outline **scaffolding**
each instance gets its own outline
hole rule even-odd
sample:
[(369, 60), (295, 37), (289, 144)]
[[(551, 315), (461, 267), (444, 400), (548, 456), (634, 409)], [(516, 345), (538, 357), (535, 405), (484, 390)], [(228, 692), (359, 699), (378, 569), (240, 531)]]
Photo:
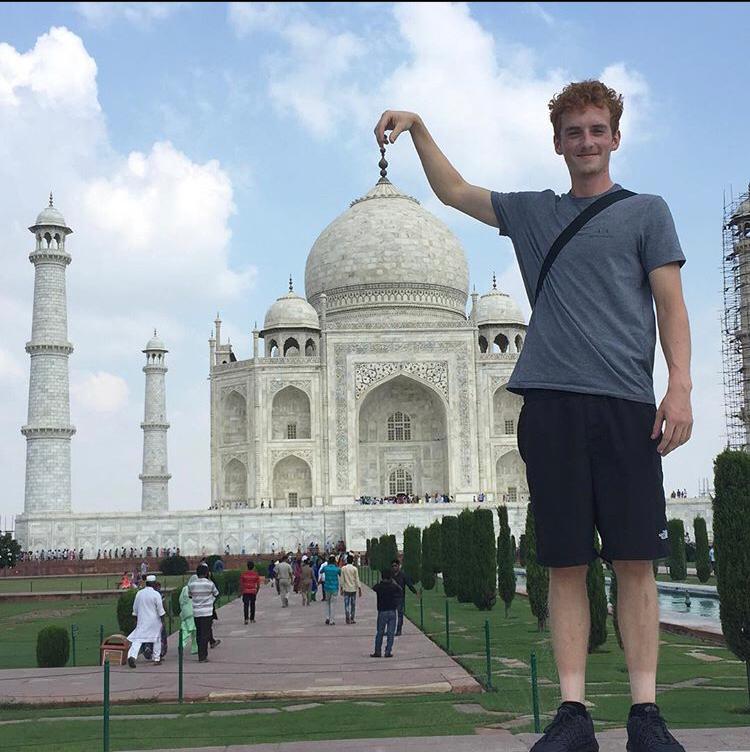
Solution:
[(731, 197), (728, 205), (725, 198), (723, 232), (723, 288), (724, 308), (722, 318), (722, 355), (727, 449), (750, 451), (750, 185), (748, 191), (737, 198)]

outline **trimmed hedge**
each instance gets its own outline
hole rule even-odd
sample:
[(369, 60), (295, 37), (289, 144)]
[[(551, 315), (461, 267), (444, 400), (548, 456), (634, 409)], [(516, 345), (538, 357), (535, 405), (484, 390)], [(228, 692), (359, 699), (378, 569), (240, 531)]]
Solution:
[(510, 534), (507, 505), (496, 508), (499, 521), (499, 534), (497, 538), (497, 570), (498, 592), (505, 605), (505, 616), (508, 616), (510, 607), (516, 592), (515, 557), (514, 540)]
[(709, 580), (711, 573), (708, 539), (706, 521), (701, 517), (694, 518), (694, 528), (696, 555), (695, 559), (697, 576), (701, 583), (705, 583)]
[(127, 636), (135, 629), (137, 620), (135, 616), (132, 615), (133, 605), (137, 591), (134, 589), (129, 589), (120, 595), (117, 602), (117, 618), (119, 627), (121, 633)]
[(422, 581), (422, 534), (419, 528), (410, 525), (404, 529), (403, 538), (403, 569), (408, 576), (416, 583)]
[(473, 565), (474, 573), (472, 598), (475, 606), (480, 610), (492, 610), (497, 600), (497, 561), (493, 517), (492, 510), (484, 508), (478, 508), (473, 511), (474, 521), (474, 533), (473, 558)]
[(547, 568), (537, 563), (536, 539), (533, 513), (531, 503), (528, 503), (525, 532), (525, 556), (527, 580), (527, 592), (531, 610), (537, 620), (539, 632), (545, 629), (549, 613), (548, 606), (549, 573)]
[(615, 634), (619, 647), (624, 650), (624, 647), (621, 634), (619, 627), (617, 604), (617, 594), (618, 594), (616, 574), (613, 567), (608, 566), (610, 578), (609, 601), (612, 606), (612, 617)]
[(179, 616), (181, 612), (180, 602), (179, 601), (182, 590), (184, 586), (182, 585), (177, 585), (171, 592), (169, 596), (171, 601), (171, 610), (173, 617)]
[(457, 592), (457, 575), (460, 564), (458, 541), (458, 520), (456, 516), (448, 515), (442, 518), (441, 525), (442, 559), (443, 585), (446, 597), (454, 597)]
[(474, 562), (473, 553), (475, 548), (474, 527), (474, 515), (467, 507), (458, 516), (458, 549), (463, 559), (458, 561), (457, 572), (457, 598), (460, 603), (469, 603), (473, 601), (474, 587), (474, 575), (470, 562)]
[(163, 575), (182, 575), (187, 573), (189, 569), (188, 560), (182, 556), (174, 555), (161, 560), (159, 564), (159, 569)]
[(70, 639), (68, 631), (64, 626), (50, 625), (40, 630), (37, 636), (36, 655), (38, 667), (61, 667), (67, 664), (70, 653)]
[(434, 539), (434, 528), (429, 526), (422, 531), (422, 578), (421, 582), (424, 590), (431, 590), (435, 587), (436, 581), (434, 559), (435, 550)]
[(671, 580), (676, 581), (684, 581), (687, 576), (686, 555), (685, 546), (684, 525), (681, 519), (672, 519), (668, 521), (668, 531), (670, 551), (669, 564), (669, 572)]
[[(605, 643), (607, 638), (607, 618), (608, 614), (604, 572), (601, 559), (597, 557), (588, 566), (586, 580), (590, 614), (590, 627), (588, 643), (588, 650), (589, 654)], [(594, 546), (598, 553), (600, 549), (598, 540), (595, 540)]]

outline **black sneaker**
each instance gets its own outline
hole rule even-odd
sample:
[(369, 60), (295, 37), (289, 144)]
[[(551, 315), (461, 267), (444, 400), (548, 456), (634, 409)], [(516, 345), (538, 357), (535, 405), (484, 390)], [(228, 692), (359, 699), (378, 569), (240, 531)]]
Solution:
[(665, 722), (660, 713), (658, 706), (653, 703), (645, 706), (640, 714), (630, 716), (627, 723), (628, 739), (626, 749), (630, 752), (685, 752), (684, 748), (672, 735), (668, 730)]
[(558, 709), (557, 714), (553, 720), (544, 730), (544, 734), (531, 748), (530, 752), (598, 752), (599, 746), (594, 734), (593, 722), (588, 712), (582, 714), (572, 707), (562, 704)]
[(131, 657), (129, 657), (127, 662), (128, 662), (129, 667), (133, 669), (136, 668), (136, 662), (135, 658)]

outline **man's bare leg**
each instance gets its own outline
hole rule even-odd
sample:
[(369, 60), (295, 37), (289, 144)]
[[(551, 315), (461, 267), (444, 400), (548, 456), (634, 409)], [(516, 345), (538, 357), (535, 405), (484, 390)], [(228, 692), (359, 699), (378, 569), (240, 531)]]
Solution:
[(585, 677), (590, 621), (589, 605), (586, 584), (587, 565), (560, 568), (550, 568), (549, 605), (554, 654), (560, 681), (561, 697), (562, 701), (573, 701), (583, 703), (585, 695)]
[(659, 624), (659, 610), (656, 585), (653, 574), (652, 561), (614, 561), (613, 564), (617, 578), (617, 589), (618, 623), (623, 642), (626, 661), (628, 669), (633, 704), (655, 702), (656, 675), (658, 658)]

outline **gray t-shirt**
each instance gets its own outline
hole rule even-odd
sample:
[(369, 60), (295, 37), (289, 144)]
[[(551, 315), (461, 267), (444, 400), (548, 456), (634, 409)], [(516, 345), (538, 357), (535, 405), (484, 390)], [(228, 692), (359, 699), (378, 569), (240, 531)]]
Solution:
[[(529, 300), (533, 308), (526, 339), (507, 389), (520, 394), (529, 389), (549, 389), (610, 396), (654, 404), (653, 371), (656, 334), (653, 300), (648, 274), (654, 269), (671, 262), (685, 262), (668, 205), (660, 196), (640, 194), (615, 203), (588, 222), (560, 253), (550, 270), (535, 306), (533, 299), (543, 260), (558, 235), (579, 213), (600, 196), (580, 198), (547, 191), (490, 194), (501, 234), (511, 237)], [(622, 189), (617, 183), (607, 193)]]

